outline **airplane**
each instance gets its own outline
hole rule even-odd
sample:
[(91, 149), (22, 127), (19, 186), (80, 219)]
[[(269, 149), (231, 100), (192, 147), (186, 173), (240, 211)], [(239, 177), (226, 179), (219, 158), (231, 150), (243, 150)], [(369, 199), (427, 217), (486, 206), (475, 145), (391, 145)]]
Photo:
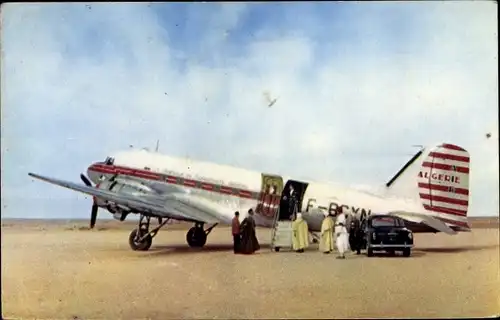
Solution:
[[(131, 149), (114, 153), (102, 162), (92, 163), (87, 170), (87, 175), (79, 175), (84, 185), (32, 173), (28, 176), (93, 196), (90, 223), (91, 229), (96, 224), (98, 207), (109, 211), (116, 220), (124, 221), (129, 214), (139, 214), (138, 227), (130, 233), (129, 242), (131, 249), (145, 251), (149, 249), (157, 232), (171, 220), (186, 221), (195, 224), (187, 233), (186, 240), (190, 247), (203, 247), (211, 230), (219, 224), (230, 225), (235, 211), (241, 211), (240, 219), (245, 219), (248, 209), (253, 208), (256, 226), (272, 228), (278, 220), (287, 220), (288, 210), (286, 196), (292, 186), (298, 196), (298, 209), (308, 223), (310, 232), (320, 232), (325, 210), (333, 215), (344, 209), (359, 218), (381, 213), (402, 218), (410, 231), (453, 234), (470, 231), (467, 215), (469, 203), (469, 172), (470, 156), (468, 151), (461, 147), (450, 143), (441, 143), (422, 148), (377, 192), (364, 191), (328, 183), (296, 180), (287, 176), (258, 172), (236, 167), (169, 156), (143, 149)], [(158, 226), (150, 229), (151, 218), (158, 220)], [(211, 225), (207, 230), (204, 225)]]

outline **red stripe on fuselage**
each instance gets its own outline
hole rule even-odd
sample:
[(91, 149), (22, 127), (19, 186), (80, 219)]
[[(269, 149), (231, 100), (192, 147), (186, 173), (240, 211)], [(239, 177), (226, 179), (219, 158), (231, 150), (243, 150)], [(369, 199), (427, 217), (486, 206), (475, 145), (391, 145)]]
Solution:
[(446, 149), (461, 151), (465, 151), (466, 153), (466, 150), (458, 146), (451, 144), (443, 144), (440, 146)]
[(468, 200), (464, 200), (451, 198), (447, 197), (433, 195), (429, 194), (421, 193), (420, 194), (421, 199), (423, 199), (440, 202), (459, 205), (468, 206)]
[(214, 190), (214, 186), (210, 184), (206, 183), (202, 183), (201, 186), (201, 188), (205, 190), (212, 191)]
[[(112, 174), (119, 174), (128, 175), (151, 180), (165, 180), (167, 183), (181, 185), (196, 188), (198, 183), (200, 184), (200, 188), (208, 191), (217, 192), (216, 187), (217, 185), (192, 179), (187, 179), (182, 177), (178, 177), (170, 175), (157, 174), (147, 170), (135, 169), (120, 166), (100, 165), (95, 164), (88, 169), (101, 173)], [(220, 185), (219, 193), (237, 196), (243, 198), (253, 199), (254, 197), (252, 191), (228, 187)]]
[(430, 157), (439, 158), (447, 160), (451, 160), (463, 162), (468, 163), (470, 162), (470, 158), (468, 157), (455, 155), (453, 154), (438, 152), (430, 152), (429, 155)]
[(251, 200), (252, 196), (252, 193), (248, 191), (244, 190), (239, 190), (239, 196), (245, 198), (250, 198)]
[(442, 213), (453, 215), (461, 216), (465, 216), (467, 215), (467, 211), (461, 210), (452, 209), (436, 206), (432, 206), (424, 204), (423, 205), (426, 210)]
[(168, 183), (175, 184), (177, 183), (177, 178), (174, 176), (167, 176), (166, 180)]
[[(456, 172), (468, 174), (469, 172), (469, 168), (458, 166), (454, 166), (446, 164), (437, 163), (427, 162), (423, 162), (422, 165), (422, 167), (426, 167), (435, 169), (453, 171), (451, 172)], [(453, 170), (452, 167), (455, 167), (456, 170)]]
[(233, 190), (231, 188), (223, 186), (220, 187), (220, 192), (224, 194), (229, 194), (229, 195), (233, 193)]
[(197, 182), (195, 180), (185, 179), (184, 180), (184, 185), (192, 187), (195, 187)]
[[(450, 187), (448, 186), (434, 184), (422, 183), (418, 183), (418, 187), (432, 190), (439, 191), (450, 192)], [(454, 188), (454, 193), (459, 194), (465, 195), (469, 195), (469, 190), (464, 188)]]

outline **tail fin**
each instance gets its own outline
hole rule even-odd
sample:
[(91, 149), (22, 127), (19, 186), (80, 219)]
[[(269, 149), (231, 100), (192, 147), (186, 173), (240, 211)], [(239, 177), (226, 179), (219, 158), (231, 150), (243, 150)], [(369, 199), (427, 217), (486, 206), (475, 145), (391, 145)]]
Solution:
[(420, 150), (386, 185), (387, 193), (420, 201), (425, 209), (437, 216), (442, 220), (451, 224), (468, 228), (466, 217), (469, 209), (469, 190), (470, 156), (469, 152), (463, 148), (453, 144), (444, 143), (433, 147)]

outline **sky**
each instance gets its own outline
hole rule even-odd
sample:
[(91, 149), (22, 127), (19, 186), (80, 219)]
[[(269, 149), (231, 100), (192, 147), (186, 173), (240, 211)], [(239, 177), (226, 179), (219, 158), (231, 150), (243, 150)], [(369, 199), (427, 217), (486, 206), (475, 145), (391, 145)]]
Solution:
[[(471, 153), (470, 216), (499, 215), (497, 3), (492, 1), (429, 2), (185, 3), (73, 3), (1, 4), (1, 189), (2, 217), (33, 218), (88, 218), (92, 199), (76, 192), (30, 179), (26, 173), (33, 172), (77, 182), (90, 163), (103, 160), (112, 152), (133, 146), (154, 148), (157, 140), (162, 153), (320, 181), (330, 181), (367, 189), (378, 187), (389, 180), (418, 149), (413, 145), (431, 145), (445, 142), (459, 144)], [(266, 95), (278, 101), (271, 107), (267, 107)]]

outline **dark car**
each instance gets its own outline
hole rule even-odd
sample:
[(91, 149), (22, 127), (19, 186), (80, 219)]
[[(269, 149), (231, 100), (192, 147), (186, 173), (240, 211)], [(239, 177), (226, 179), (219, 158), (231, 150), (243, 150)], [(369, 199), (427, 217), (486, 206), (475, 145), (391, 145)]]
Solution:
[(403, 256), (407, 257), (411, 255), (411, 249), (413, 246), (413, 235), (412, 231), (406, 228), (405, 225), (404, 220), (398, 217), (387, 215), (370, 215), (365, 222), (365, 241), (364, 245), (366, 246), (367, 256), (372, 257), (374, 251), (384, 251), (393, 254), (397, 251), (402, 251)]

